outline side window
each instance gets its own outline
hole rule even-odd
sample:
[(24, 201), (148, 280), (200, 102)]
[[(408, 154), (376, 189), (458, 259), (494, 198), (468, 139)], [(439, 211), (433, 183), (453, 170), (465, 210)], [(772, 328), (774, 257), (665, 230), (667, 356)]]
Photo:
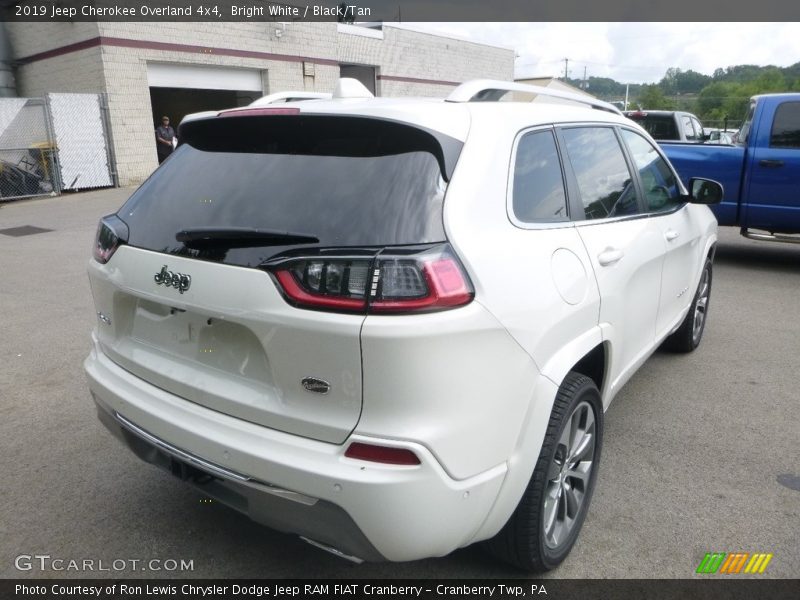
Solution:
[(568, 218), (566, 197), (562, 171), (553, 132), (548, 130), (527, 133), (522, 136), (517, 146), (514, 172), (512, 198), (513, 214), (520, 221), (526, 223), (556, 221), (562, 221)]
[(666, 162), (658, 153), (648, 140), (636, 133), (629, 130), (622, 130), (622, 137), (628, 147), (640, 176), (645, 197), (645, 203), (649, 212), (667, 212), (682, 204), (679, 185), (675, 176)]
[(771, 132), (770, 141), (770, 147), (791, 148), (800, 148), (800, 102), (784, 102), (777, 108)]
[(701, 140), (703, 139), (704, 131), (702, 126), (698, 120), (694, 118), (691, 118), (696, 134), (696, 138), (697, 140)]
[(681, 121), (684, 133), (685, 139), (688, 140), (694, 141), (696, 138), (695, 132), (690, 118), (687, 116), (682, 116)]
[(586, 219), (598, 219), (634, 215), (640, 212), (636, 190), (623, 153), (613, 129), (606, 127), (581, 127), (562, 130), (568, 156), (577, 180)]
[(735, 138), (735, 143), (742, 145), (746, 145), (754, 116), (756, 104), (755, 102), (751, 102), (747, 114), (739, 131)]

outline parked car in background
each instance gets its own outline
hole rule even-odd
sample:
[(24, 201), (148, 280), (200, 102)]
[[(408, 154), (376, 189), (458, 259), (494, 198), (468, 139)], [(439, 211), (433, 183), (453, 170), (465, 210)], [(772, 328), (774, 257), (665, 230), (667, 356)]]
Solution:
[(637, 110), (623, 112), (627, 117), (640, 125), (657, 141), (669, 140), (700, 143), (706, 139), (706, 133), (698, 118), (691, 113), (679, 111), (655, 110)]
[(738, 226), (746, 237), (760, 240), (800, 242), (800, 237), (790, 234), (800, 234), (800, 93), (758, 95), (752, 98), (747, 115), (733, 146), (696, 145), (663, 141), (659, 143), (685, 183), (694, 177), (707, 177), (721, 182), (725, 190), (725, 199), (713, 209), (721, 225)]
[[(717, 224), (706, 204), (720, 200), (720, 185), (694, 178), (686, 189), (648, 133), (610, 105), (592, 98), (512, 83), (482, 80), (461, 84), (444, 100), (375, 98), (355, 80), (342, 79), (333, 98), (236, 109), (184, 119), (178, 150), (115, 213), (101, 220), (88, 272), (98, 317), (85, 367), (101, 421), (138, 455), (252, 518), (348, 559), (405, 561), (440, 555), (482, 540), (495, 555), (523, 569), (548, 570), (561, 563), (575, 543), (589, 506), (598, 472), (605, 410), (623, 385), (661, 344), (688, 353), (700, 344), (708, 312)], [(496, 102), (511, 90), (552, 95), (574, 104)]]

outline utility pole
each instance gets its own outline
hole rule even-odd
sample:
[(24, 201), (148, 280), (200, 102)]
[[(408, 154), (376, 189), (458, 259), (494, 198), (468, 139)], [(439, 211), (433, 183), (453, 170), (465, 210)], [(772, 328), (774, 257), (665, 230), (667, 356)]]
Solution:
[(565, 64), (564, 79), (566, 83), (568, 79), (568, 64), (569, 60), (570, 59), (566, 58), (564, 60), (565, 62)]
[(584, 91), (587, 89), (587, 68), (585, 65), (584, 70), (583, 79), (581, 87)]
[(626, 84), (626, 90), (625, 94), (624, 109), (622, 110), (628, 110), (629, 94), (629, 84)]

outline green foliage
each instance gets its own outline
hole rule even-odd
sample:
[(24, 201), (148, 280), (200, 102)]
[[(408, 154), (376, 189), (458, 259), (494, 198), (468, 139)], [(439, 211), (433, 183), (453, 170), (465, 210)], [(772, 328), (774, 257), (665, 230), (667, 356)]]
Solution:
[[(727, 118), (730, 127), (736, 127), (745, 115), (751, 96), (764, 93), (800, 91), (800, 61), (788, 67), (741, 65), (717, 68), (710, 77), (691, 70), (684, 71), (675, 67), (667, 69), (664, 76), (657, 84), (631, 85), (629, 90), (631, 107), (639, 106), (644, 109), (682, 110), (695, 113), (706, 125), (720, 125)], [(608, 78), (588, 77), (589, 92), (605, 100), (619, 100), (625, 97), (625, 85)], [(569, 82), (579, 87), (579, 80)]]
[(671, 95), (694, 94), (700, 92), (702, 88), (712, 82), (712, 78), (692, 70), (684, 71), (678, 68), (669, 68), (662, 79), (658, 84), (665, 94)]
[(640, 108), (648, 110), (676, 110), (676, 102), (671, 98), (666, 97), (660, 86), (654, 84), (652, 85), (643, 85), (638, 96), (637, 103)]
[(703, 88), (698, 97), (696, 113), (702, 121), (712, 122), (717, 121), (722, 122), (727, 117), (732, 127), (736, 126), (744, 117), (749, 103), (749, 99), (754, 93), (744, 84), (717, 81)]

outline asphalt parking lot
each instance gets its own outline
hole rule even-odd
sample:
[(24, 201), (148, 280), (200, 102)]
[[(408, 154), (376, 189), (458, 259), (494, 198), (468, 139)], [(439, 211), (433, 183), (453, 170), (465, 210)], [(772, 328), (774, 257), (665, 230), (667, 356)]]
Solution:
[[(0, 229), (29, 225), (53, 230), (19, 238), (0, 234), (0, 455), (3, 459), (0, 493), (0, 577), (165, 576), (165, 572), (118, 571), (86, 573), (15, 569), (16, 556), (42, 554), (75, 560), (157, 559), (193, 560), (194, 570), (179, 575), (191, 577), (517, 577), (521, 574), (493, 561), (478, 548), (467, 548), (444, 558), (401, 564), (354, 565), (309, 546), (298, 539), (256, 525), (224, 506), (202, 502), (201, 495), (167, 474), (139, 461), (98, 423), (81, 368), (95, 319), (85, 268), (99, 216), (115, 211), (132, 190), (118, 189), (0, 205)], [(748, 241), (731, 229), (721, 229), (708, 322), (702, 346), (692, 355), (656, 353), (622, 391), (608, 411), (598, 486), (578, 544), (553, 577), (690, 577), (707, 551), (773, 552), (765, 577), (797, 577), (800, 572), (800, 399), (796, 391), (800, 372), (800, 246)]]

